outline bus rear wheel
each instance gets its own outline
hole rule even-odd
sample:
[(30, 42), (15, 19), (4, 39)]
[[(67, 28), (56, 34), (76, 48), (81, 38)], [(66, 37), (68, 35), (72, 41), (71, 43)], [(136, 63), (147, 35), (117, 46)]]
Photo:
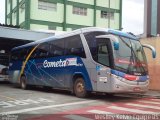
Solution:
[(22, 89), (26, 90), (28, 87), (27, 83), (26, 82), (26, 77), (24, 76), (22, 76), (20, 80), (20, 85)]
[(83, 78), (78, 78), (75, 80), (74, 87), (74, 92), (76, 96), (80, 98), (84, 98), (87, 97), (88, 94), (85, 87), (85, 83)]

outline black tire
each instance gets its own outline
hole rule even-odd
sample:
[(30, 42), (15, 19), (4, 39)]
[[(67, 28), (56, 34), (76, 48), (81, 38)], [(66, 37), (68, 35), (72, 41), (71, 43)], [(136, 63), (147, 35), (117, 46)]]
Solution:
[(88, 96), (88, 92), (86, 90), (85, 83), (83, 78), (77, 78), (74, 83), (74, 93), (77, 97), (82, 98), (84, 98)]
[(115, 96), (115, 94), (113, 93), (105, 93), (106, 96), (110, 98), (111, 96), (111, 98)]
[(28, 89), (27, 81), (25, 76), (22, 76), (20, 80), (20, 85), (21, 89), (25, 89), (24, 90)]
[(44, 90), (49, 92), (52, 91), (52, 87), (47, 86), (43, 86), (43, 88)]

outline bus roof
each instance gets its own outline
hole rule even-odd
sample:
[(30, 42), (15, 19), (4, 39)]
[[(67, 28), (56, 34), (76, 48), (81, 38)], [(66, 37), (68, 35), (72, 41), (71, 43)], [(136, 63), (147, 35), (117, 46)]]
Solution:
[(127, 33), (121, 31), (115, 30), (110, 30), (112, 29), (108, 30), (108, 32), (112, 34), (121, 36), (126, 37), (130, 39), (132, 39), (138, 41), (139, 40), (138, 37), (135, 36), (135, 35)]
[(50, 37), (44, 39), (38, 40), (34, 42), (30, 43), (20, 46), (13, 48), (12, 51), (23, 48), (39, 44), (40, 43), (47, 42), (53, 40), (55, 40), (61, 38), (67, 37), (78, 34), (89, 32), (93, 32), (96, 31), (94, 32), (103, 31), (101, 32), (105, 31), (109, 33), (110, 34), (118, 35), (121, 36), (125, 37), (138, 41), (139, 39), (135, 36), (131, 34), (116, 30), (103, 28), (93, 27), (85, 27), (87, 28), (83, 28), (75, 30), (70, 32), (66, 32), (61, 34)]

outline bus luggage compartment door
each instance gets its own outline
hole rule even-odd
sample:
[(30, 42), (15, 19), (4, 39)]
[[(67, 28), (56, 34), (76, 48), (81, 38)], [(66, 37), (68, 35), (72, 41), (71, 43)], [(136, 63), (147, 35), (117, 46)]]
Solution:
[(97, 72), (97, 91), (100, 92), (109, 92), (110, 90), (110, 74), (106, 72), (106, 70), (102, 71)]

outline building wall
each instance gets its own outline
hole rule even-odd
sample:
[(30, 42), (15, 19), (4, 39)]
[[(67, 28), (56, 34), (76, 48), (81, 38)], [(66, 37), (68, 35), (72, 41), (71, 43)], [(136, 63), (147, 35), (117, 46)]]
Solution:
[[(48, 30), (48, 26), (44, 25), (35, 24), (31, 24), (30, 27), (32, 30), (44, 30)], [(41, 28), (42, 29), (40, 29), (40, 28)]]
[(90, 5), (94, 5), (94, 0), (67, 0), (70, 1), (80, 3), (89, 4)]
[[(20, 25), (21, 27), (22, 28), (35, 30), (42, 29), (46, 29), (65, 30), (70, 31), (78, 28), (92, 26), (103, 27), (108, 28), (119, 29), (121, 28), (121, 24), (122, 0), (44, 0), (47, 1), (52, 2), (57, 4), (57, 8), (56, 11), (54, 11), (38, 9), (38, 0), (11, 0), (11, 2), (8, 1), (10, 0), (7, 0), (6, 5), (6, 23), (9, 24), (16, 25)], [(87, 15), (81, 15), (73, 14), (73, 6), (75, 7), (86, 8), (87, 10)], [(102, 18), (101, 15), (101, 11), (106, 11), (109, 13), (114, 13), (112, 19), (108, 18)], [(23, 9), (21, 8), (22, 4), (25, 4)]]
[(16, 25), (16, 18), (17, 14), (15, 10), (12, 14), (12, 25)]
[(150, 50), (148, 49), (144, 49), (147, 57), (149, 72), (150, 80), (149, 89), (154, 90), (160, 90), (160, 81), (159, 77), (160, 71), (160, 64), (159, 60), (160, 58), (160, 54), (159, 50), (160, 52), (160, 46), (159, 48), (160, 44), (159, 40), (160, 42), (160, 37), (155, 37), (151, 38), (143, 39), (142, 38), (141, 43), (145, 44), (149, 44), (155, 47), (157, 52), (157, 54), (156, 59), (154, 59), (152, 58), (152, 54)]
[(151, 35), (152, 35), (156, 36), (157, 34), (157, 11), (158, 13), (157, 9), (158, 5), (157, 7), (158, 3), (158, 1), (156, 0), (152, 0), (151, 9), (152, 7), (151, 12)]
[(96, 25), (99, 27), (103, 27), (106, 26), (104, 27), (109, 28), (109, 20), (108, 19), (104, 19), (100, 18), (101, 14), (101, 11), (99, 10), (96, 11), (96, 16), (97, 20), (96, 21)]
[(38, 0), (33, 0), (31, 3), (31, 12), (32, 10), (30, 18), (36, 20), (47, 21), (54, 22), (58, 22), (62, 23), (63, 21), (63, 15), (64, 9), (63, 4), (57, 3), (57, 11), (52, 11), (42, 10), (38, 9)]
[(94, 14), (93, 16), (94, 12), (93, 14), (93, 9), (91, 9), (87, 8), (87, 16), (83, 16), (74, 14), (72, 12), (73, 6), (71, 5), (67, 5), (67, 17), (66, 22), (69, 24), (83, 25), (86, 26), (93, 26), (93, 20)]
[(10, 4), (9, 0), (5, 0), (7, 1), (7, 14), (11, 13), (10, 12), (10, 8), (11, 4)]
[(25, 10), (21, 9), (19, 9), (19, 25), (21, 25), (24, 21), (25, 23)]
[[(110, 3), (110, 8), (116, 9), (120, 9), (120, 0), (111, 0)], [(103, 4), (102, 2), (101, 4)]]
[(13, 0), (12, 3), (13, 8), (15, 8), (17, 5), (17, 1), (15, 0)]
[(11, 15), (10, 17), (11, 6), (12, 8), (10, 1), (8, 0), (6, 0), (6, 6), (5, 4), (6, 10), (6, 14), (7, 14), (5, 18), (8, 25), (9, 24), (10, 24), (11, 19), (10, 21), (10, 19)]
[(109, 8), (109, 0), (97, 0), (97, 6), (105, 7)]
[(158, 5), (157, 10), (158, 8), (157, 17), (158, 17), (157, 22), (157, 34), (159, 34), (160, 36), (160, 0), (158, 0)]
[(158, 36), (156, 35), (160, 34), (160, 24), (159, 26), (160, 22), (160, 11), (159, 13), (160, 9), (160, 1), (158, 0), (145, 0), (145, 9), (144, 24), (144, 34), (145, 38), (147, 35), (147, 37), (154, 36)]

